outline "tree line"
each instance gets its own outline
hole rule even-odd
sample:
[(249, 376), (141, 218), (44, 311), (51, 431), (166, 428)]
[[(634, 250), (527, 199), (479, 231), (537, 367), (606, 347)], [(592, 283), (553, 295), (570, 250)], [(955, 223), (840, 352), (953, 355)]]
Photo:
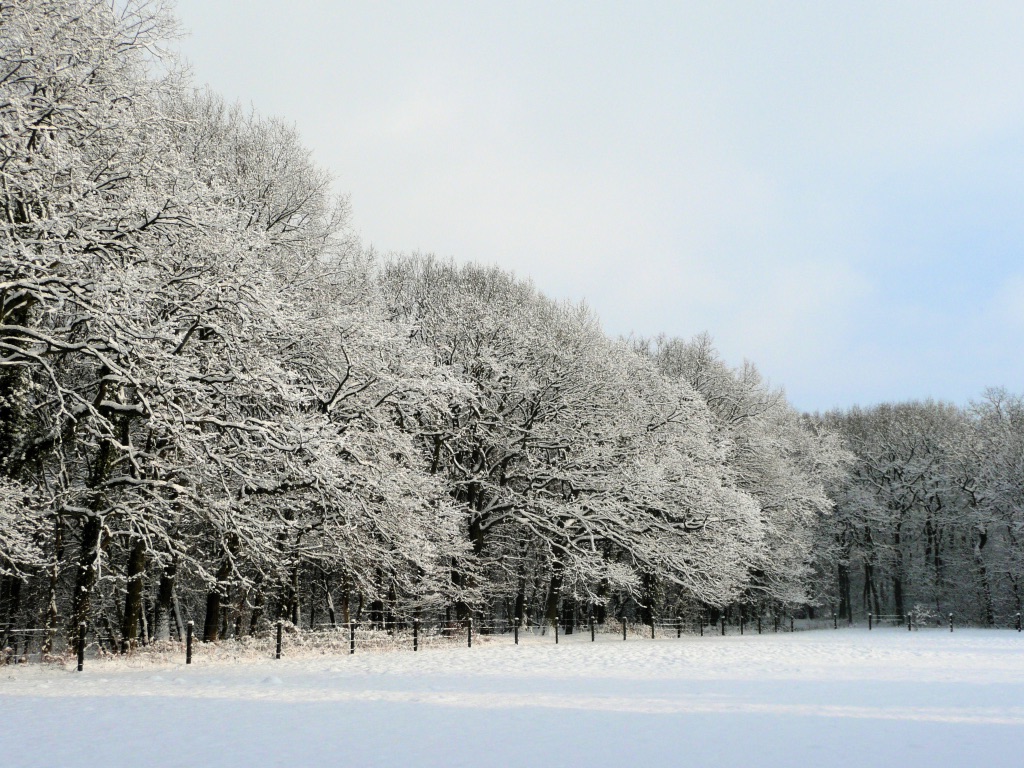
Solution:
[(829, 490), (836, 503), (831, 522), (837, 547), (835, 601), (843, 615), (870, 613), (903, 617), (915, 613), (940, 617), (952, 612), (960, 619), (984, 625), (1010, 625), (1022, 608), (1024, 557), (1024, 399), (1001, 389), (992, 389), (966, 408), (928, 401), (879, 406), (824, 415), (821, 422), (841, 436), (855, 459), (839, 483)]
[[(995, 621), (1016, 596), (1020, 507), (1020, 401), (998, 394), (966, 411), (935, 404), (892, 407), (901, 428), (887, 433), (882, 409), (811, 417), (799, 413), (749, 365), (727, 366), (707, 337), (610, 339), (586, 305), (555, 301), (507, 271), (411, 254), (375, 255), (352, 234), (348, 207), (288, 124), (244, 111), (195, 86), (159, 45), (177, 33), (173, 18), (157, 3), (83, 0), (0, 2), (0, 432), (0, 626), (44, 628), (48, 650), (82, 622), (113, 649), (180, 636), (185, 621), (194, 620), (207, 641), (258, 633), (280, 618), (299, 626), (477, 616), (518, 623), (626, 615), (650, 623), (659, 615), (838, 604), (852, 616), (855, 598), (902, 613), (915, 603), (992, 606), (980, 619)], [(898, 442), (920, 432), (935, 456)]]

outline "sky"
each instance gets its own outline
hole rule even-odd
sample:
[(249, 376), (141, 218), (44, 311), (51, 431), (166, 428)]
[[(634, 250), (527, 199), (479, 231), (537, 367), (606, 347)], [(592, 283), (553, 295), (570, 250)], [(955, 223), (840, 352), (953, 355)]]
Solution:
[(750, 360), (803, 411), (930, 397), (964, 404), (993, 385), (1024, 393), (1024, 47), (1022, 2), (544, 2), (386, 2), (177, 0), (177, 16), (189, 35), (177, 44), (197, 80), (229, 99), (291, 122), (352, 203), (354, 229), (379, 253), (415, 251), (503, 267), (531, 280), (548, 296), (589, 303), (609, 334), (689, 336), (707, 331), (730, 364)]

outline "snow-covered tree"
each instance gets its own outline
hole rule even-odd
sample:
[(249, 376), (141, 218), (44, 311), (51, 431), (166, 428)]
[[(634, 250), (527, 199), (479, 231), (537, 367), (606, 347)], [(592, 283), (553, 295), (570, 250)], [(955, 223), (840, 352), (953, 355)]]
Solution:
[(661, 338), (648, 343), (649, 352), (664, 375), (684, 379), (700, 394), (713, 416), (715, 437), (722, 449), (731, 483), (756, 501), (761, 536), (747, 554), (748, 562), (747, 600), (753, 603), (801, 604), (818, 602), (811, 579), (817, 560), (827, 553), (820, 551), (818, 531), (830, 514), (832, 505), (824, 484), (842, 473), (846, 456), (833, 436), (826, 431), (811, 428), (786, 401), (782, 391), (770, 388), (750, 362), (734, 370), (721, 361), (708, 336), (704, 335), (689, 341)]

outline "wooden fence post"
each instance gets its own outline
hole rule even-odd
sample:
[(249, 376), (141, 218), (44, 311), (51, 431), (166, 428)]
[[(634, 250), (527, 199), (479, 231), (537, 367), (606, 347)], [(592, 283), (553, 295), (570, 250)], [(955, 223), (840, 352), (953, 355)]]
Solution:
[(283, 621), (279, 619), (277, 622), (276, 641), (276, 650), (275, 659), (281, 659), (283, 627)]
[(193, 637), (194, 629), (194, 621), (190, 620), (186, 626), (186, 664), (192, 664)]
[(85, 640), (86, 634), (86, 623), (82, 621), (79, 625), (79, 633), (77, 647), (77, 671), (82, 673), (84, 665)]

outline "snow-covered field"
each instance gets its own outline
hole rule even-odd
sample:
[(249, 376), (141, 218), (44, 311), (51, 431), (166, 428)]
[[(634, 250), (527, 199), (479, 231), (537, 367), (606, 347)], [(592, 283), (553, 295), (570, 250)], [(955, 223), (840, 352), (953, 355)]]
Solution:
[(518, 647), (505, 640), (476, 639), (473, 648), (453, 647), (384, 653), (220, 662), (203, 655), (189, 668), (179, 658), (172, 661), (91, 661), (84, 672), (32, 665), (0, 668), (0, 766), (35, 766), (350, 766), (559, 766), (759, 766), (1024, 766), (1024, 635), (1010, 631), (852, 630), (772, 635), (617, 641), (608, 636), (591, 645), (588, 635), (575, 635), (554, 646), (550, 638), (533, 638)]

